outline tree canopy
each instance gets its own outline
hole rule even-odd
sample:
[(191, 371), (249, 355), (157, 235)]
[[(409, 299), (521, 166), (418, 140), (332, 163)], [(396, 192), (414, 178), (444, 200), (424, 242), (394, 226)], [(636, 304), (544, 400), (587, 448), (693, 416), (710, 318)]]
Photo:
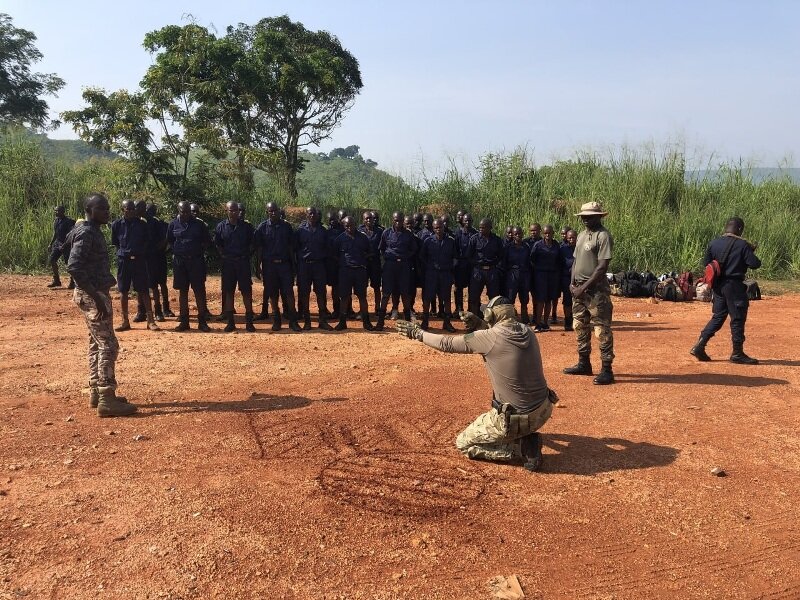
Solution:
[(336, 37), (325, 31), (312, 31), (284, 16), (263, 19), (254, 25), (241, 24), (227, 28), (225, 36), (219, 37), (200, 25), (168, 26), (145, 36), (145, 47), (157, 56), (143, 80), (143, 87), (166, 102), (169, 98), (184, 97), (192, 115), (182, 122), (187, 138), (222, 157), (230, 151), (236, 155), (236, 171), (243, 176), (253, 167), (276, 174), (292, 196), (296, 196), (296, 175), (302, 168), (300, 149), (328, 138), (351, 106), (362, 85), (358, 61), (344, 48)]
[(36, 37), (33, 32), (15, 27), (9, 14), (0, 13), (0, 123), (6, 124), (11, 123), (26, 125), (38, 129), (44, 129), (50, 121), (48, 113), (48, 103), (40, 96), (55, 95), (66, 83), (54, 74), (47, 74), (32, 72), (30, 67), (41, 60), (43, 56), (34, 44)]

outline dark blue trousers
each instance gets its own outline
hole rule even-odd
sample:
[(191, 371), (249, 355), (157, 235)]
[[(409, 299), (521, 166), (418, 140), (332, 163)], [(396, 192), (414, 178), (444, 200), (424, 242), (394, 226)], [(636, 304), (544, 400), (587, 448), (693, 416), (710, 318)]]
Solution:
[(452, 316), (451, 293), (454, 281), (453, 271), (449, 270), (438, 270), (429, 265), (425, 272), (425, 279), (422, 291), (423, 305), (425, 309), (434, 302), (437, 296), (444, 304), (444, 316), (448, 318)]
[(283, 307), (293, 319), (295, 312), (295, 300), (293, 286), (293, 275), (291, 263), (285, 261), (280, 263), (276, 263), (265, 259), (263, 262), (263, 279), (265, 290), (271, 301), (275, 312), (277, 315), (278, 298), (280, 294), (284, 303), (289, 305)]
[(484, 267), (476, 265), (473, 269), (469, 285), (469, 310), (474, 314), (479, 315), (481, 295), (485, 287), (489, 299), (490, 299), (500, 294), (500, 276), (499, 269), (495, 266)]
[(749, 304), (746, 287), (742, 280), (725, 279), (721, 281), (719, 286), (715, 286), (713, 290), (712, 309), (712, 317), (701, 333), (701, 338), (707, 340), (714, 336), (723, 326), (726, 319), (730, 316), (730, 327), (733, 344), (743, 344), (745, 340), (745, 326)]

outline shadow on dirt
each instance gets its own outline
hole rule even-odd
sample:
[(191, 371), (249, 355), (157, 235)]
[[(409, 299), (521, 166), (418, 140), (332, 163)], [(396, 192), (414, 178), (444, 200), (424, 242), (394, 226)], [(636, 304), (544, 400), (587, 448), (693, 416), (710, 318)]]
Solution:
[(665, 331), (678, 330), (678, 327), (668, 327), (666, 323), (660, 322), (636, 321), (614, 321), (612, 324), (612, 331)]
[(733, 374), (711, 373), (671, 374), (633, 374), (615, 373), (615, 377), (618, 384), (637, 383), (652, 383), (679, 384), (732, 386), (745, 387), (762, 387), (772, 385), (789, 385), (787, 380), (774, 378)]
[(616, 438), (601, 438), (564, 434), (542, 433), (544, 449), (556, 450), (556, 454), (545, 452), (542, 471), (546, 473), (556, 473), (580, 475), (591, 475), (619, 470), (640, 469), (665, 466), (674, 462), (679, 453), (677, 449), (644, 442), (632, 442), (628, 440)]
[(759, 359), (759, 364), (764, 365), (794, 366), (800, 366), (800, 360), (784, 359)]
[(179, 402), (163, 402), (139, 405), (140, 411), (137, 416), (146, 416), (192, 412), (204, 412), (257, 413), (282, 410), (291, 410), (306, 407), (313, 403), (341, 402), (348, 399), (342, 397), (330, 398), (323, 398), (314, 400), (304, 397), (288, 395), (284, 396), (276, 396), (268, 394), (253, 393), (246, 400), (202, 400)]

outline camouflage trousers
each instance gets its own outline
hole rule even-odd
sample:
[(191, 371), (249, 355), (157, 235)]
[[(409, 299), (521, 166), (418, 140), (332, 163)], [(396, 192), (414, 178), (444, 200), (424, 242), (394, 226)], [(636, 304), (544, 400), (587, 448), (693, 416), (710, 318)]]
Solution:
[(109, 315), (102, 319), (98, 319), (95, 300), (80, 288), (75, 288), (73, 296), (73, 300), (83, 314), (89, 331), (88, 359), (89, 363), (89, 387), (109, 387), (116, 390), (115, 364), (119, 350), (119, 344), (113, 329), (113, 315), (111, 299), (108, 293), (98, 292), (104, 301)]
[(480, 415), (458, 435), (455, 444), (459, 451), (471, 459), (505, 462), (522, 459), (521, 442), (522, 438), (540, 429), (551, 416), (553, 404), (550, 400), (546, 400), (537, 408), (529, 414), (508, 416), (500, 413), (494, 408)]
[(610, 291), (606, 285), (589, 291), (579, 298), (573, 296), (573, 324), (577, 339), (578, 355), (589, 355), (591, 351), (591, 340), (592, 328), (599, 341), (601, 360), (605, 362), (612, 362), (614, 358), (613, 343), (613, 336), (611, 327), (613, 312)]

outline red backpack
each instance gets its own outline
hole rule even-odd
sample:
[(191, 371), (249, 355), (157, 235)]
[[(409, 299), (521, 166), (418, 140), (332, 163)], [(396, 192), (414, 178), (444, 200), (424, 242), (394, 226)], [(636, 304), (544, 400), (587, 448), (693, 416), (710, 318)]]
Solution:
[(721, 257), (720, 262), (713, 258), (706, 266), (704, 272), (703, 281), (711, 287), (713, 288), (716, 279), (722, 275), (725, 263), (726, 262), (736, 238), (734, 237), (730, 237), (726, 248)]

